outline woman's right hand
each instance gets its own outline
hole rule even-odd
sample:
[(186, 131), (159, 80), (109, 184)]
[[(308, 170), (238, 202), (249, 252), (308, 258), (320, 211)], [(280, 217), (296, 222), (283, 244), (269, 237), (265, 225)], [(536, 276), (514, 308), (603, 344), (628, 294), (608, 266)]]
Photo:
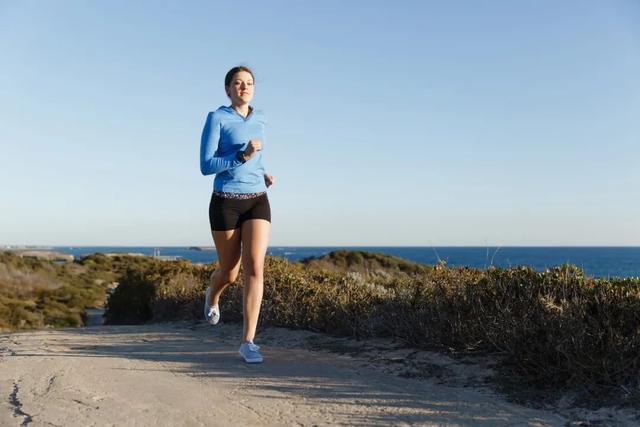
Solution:
[(244, 156), (248, 159), (252, 157), (257, 151), (261, 150), (262, 144), (260, 140), (261, 139), (251, 139), (249, 142), (247, 147), (244, 152)]

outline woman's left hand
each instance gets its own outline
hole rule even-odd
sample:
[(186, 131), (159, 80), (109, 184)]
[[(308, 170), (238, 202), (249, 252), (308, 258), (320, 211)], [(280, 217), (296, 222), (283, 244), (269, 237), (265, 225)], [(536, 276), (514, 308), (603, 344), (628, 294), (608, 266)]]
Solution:
[(265, 185), (268, 187), (272, 185), (275, 181), (275, 177), (274, 176), (267, 173), (265, 173), (264, 176), (265, 181)]

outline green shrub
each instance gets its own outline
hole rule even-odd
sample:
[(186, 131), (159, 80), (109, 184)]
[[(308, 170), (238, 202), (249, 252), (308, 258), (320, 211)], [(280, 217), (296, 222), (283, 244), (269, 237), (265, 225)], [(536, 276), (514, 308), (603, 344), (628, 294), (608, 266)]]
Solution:
[(55, 327), (65, 327), (82, 326), (85, 307), (99, 307), (105, 303), (107, 286), (124, 271), (132, 265), (143, 269), (153, 261), (147, 258), (133, 260), (126, 256), (110, 258), (100, 254), (94, 254), (73, 263), (58, 264), (51, 261), (32, 258), (22, 258), (18, 254), (3, 250), (0, 254), (0, 328), (5, 331), (37, 329), (48, 326)]
[(148, 279), (147, 274), (143, 271), (135, 269), (128, 269), (120, 279), (118, 287), (112, 292), (107, 301), (105, 316), (105, 323), (116, 324), (132, 324), (143, 323), (151, 320), (153, 312), (153, 306), (156, 286), (152, 281)]

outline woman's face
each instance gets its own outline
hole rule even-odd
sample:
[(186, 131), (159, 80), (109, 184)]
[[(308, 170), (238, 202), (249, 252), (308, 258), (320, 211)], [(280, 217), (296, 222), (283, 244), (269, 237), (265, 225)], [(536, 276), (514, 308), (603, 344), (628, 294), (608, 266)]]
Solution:
[(248, 104), (254, 96), (254, 82), (251, 73), (244, 71), (240, 71), (235, 74), (230, 83), (226, 88), (227, 93), (234, 105), (243, 104)]

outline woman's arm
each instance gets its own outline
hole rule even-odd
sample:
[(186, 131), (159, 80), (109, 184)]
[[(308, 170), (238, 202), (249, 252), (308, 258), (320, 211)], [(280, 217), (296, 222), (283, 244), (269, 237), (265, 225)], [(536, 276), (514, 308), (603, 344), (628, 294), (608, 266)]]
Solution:
[(206, 120), (201, 139), (200, 152), (200, 171), (204, 175), (216, 174), (240, 165), (243, 163), (237, 157), (237, 151), (226, 156), (216, 156), (220, 136), (221, 122), (213, 112), (209, 112)]

